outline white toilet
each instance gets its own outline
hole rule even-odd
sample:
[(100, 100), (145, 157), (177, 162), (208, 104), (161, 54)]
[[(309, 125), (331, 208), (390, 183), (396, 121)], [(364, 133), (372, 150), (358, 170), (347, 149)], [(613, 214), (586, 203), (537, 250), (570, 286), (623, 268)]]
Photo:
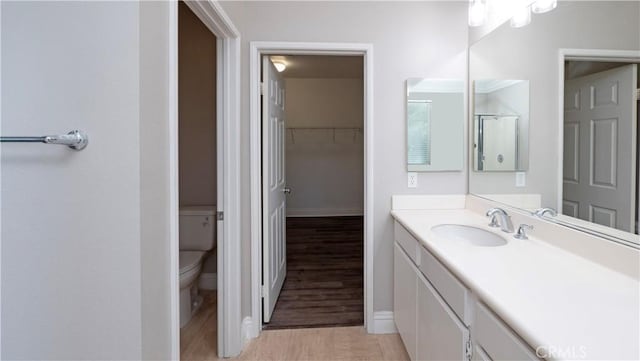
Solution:
[(199, 294), (198, 289), (198, 278), (201, 272), (203, 259), (206, 253), (214, 247), (216, 234), (215, 206), (192, 206), (190, 207), (181, 207), (179, 213), (179, 264), (180, 274), (179, 278), (180, 296), (180, 328), (188, 323), (194, 312), (198, 309), (202, 302), (202, 298)]

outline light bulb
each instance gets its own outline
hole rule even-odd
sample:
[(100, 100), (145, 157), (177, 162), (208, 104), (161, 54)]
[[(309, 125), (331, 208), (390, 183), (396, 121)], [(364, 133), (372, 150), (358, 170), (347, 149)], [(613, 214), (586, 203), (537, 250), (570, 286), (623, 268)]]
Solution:
[(544, 13), (552, 10), (556, 8), (557, 6), (557, 0), (536, 0), (532, 5), (532, 11), (537, 14), (542, 13)]
[(515, 10), (510, 22), (512, 27), (517, 28), (522, 27), (528, 25), (531, 21), (531, 11), (529, 6), (518, 6)]
[(286, 68), (286, 64), (285, 64), (282, 62), (273, 62), (273, 64), (278, 72), (283, 72)]
[(482, 0), (472, 0), (469, 6), (468, 22), (469, 26), (474, 27), (485, 25), (484, 24), (486, 16), (485, 5)]

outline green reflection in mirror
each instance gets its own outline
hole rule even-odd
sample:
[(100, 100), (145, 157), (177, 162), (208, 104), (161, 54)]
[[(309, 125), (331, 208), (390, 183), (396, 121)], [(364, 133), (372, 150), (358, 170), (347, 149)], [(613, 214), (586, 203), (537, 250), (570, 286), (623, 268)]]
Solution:
[(431, 146), (430, 135), (431, 119), (431, 100), (409, 100), (407, 105), (408, 119), (408, 164), (412, 165), (431, 164)]

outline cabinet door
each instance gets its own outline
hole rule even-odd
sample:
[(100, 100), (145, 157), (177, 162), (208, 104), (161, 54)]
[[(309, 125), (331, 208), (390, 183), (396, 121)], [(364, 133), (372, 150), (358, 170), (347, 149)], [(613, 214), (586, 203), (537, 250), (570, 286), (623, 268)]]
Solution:
[(416, 360), (416, 296), (417, 270), (409, 258), (398, 244), (394, 242), (394, 315), (396, 326), (411, 360)]
[(478, 302), (475, 305), (474, 336), (475, 341), (485, 352), (491, 360), (538, 360), (538, 358), (528, 345), (523, 342), (514, 332), (487, 308), (482, 304)]
[(417, 323), (417, 360), (466, 360), (465, 348), (469, 339), (468, 329), (463, 324), (426, 279), (421, 275), (419, 275), (417, 285)]

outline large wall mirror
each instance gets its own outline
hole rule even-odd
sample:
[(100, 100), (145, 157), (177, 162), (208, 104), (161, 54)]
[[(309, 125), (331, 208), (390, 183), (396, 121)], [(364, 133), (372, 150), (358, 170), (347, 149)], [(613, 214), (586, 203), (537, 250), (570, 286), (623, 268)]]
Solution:
[[(640, 1), (560, 1), (556, 9), (547, 13), (534, 15), (530, 24), (520, 28), (512, 28), (508, 21), (470, 45), (469, 77), (475, 94), (468, 126), (475, 132), (471, 137), (469, 184), (470, 193), (530, 211), (542, 207), (557, 209), (558, 216), (545, 216), (551, 221), (590, 232), (637, 247), (640, 243), (639, 228), (639, 138), (637, 90), (640, 86), (638, 71), (640, 57)], [(502, 111), (481, 108), (487, 97), (484, 83), (498, 80), (508, 83), (518, 78), (528, 85), (528, 109), (523, 114), (511, 104)], [(484, 143), (484, 165), (477, 143), (498, 137), (481, 132), (496, 132), (495, 127), (506, 134), (499, 137), (504, 150), (489, 154)], [(495, 169), (502, 153), (502, 164), (507, 163), (506, 169)], [(521, 143), (522, 129), (527, 128), (527, 143)], [(514, 142), (528, 149), (519, 149)], [(490, 124), (487, 129), (487, 121), (501, 124)]]
[(463, 166), (464, 148), (463, 134), (465, 114), (464, 109), (464, 82), (460, 80), (409, 78), (406, 83), (407, 147), (407, 171), (421, 172), (430, 171), (461, 171)]

